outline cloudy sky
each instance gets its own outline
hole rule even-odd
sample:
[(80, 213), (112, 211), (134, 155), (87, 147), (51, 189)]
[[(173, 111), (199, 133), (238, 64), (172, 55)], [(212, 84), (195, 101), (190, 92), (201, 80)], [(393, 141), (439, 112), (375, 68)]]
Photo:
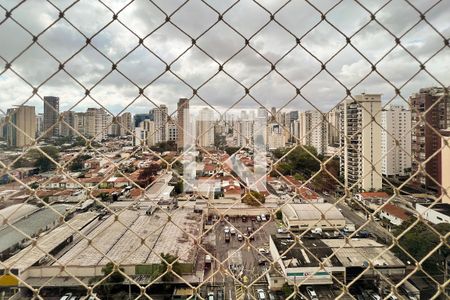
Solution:
[[(127, 110), (136, 113), (145, 113), (155, 105), (166, 104), (172, 112), (179, 97), (192, 97), (194, 87), (199, 95), (192, 98), (192, 105), (206, 105), (204, 101), (219, 111), (232, 107), (236, 109), (251, 108), (259, 106), (306, 110), (315, 107), (325, 112), (329, 110), (345, 97), (345, 85), (355, 93), (381, 93), (386, 104), (394, 97), (394, 88), (385, 79), (400, 88), (405, 98), (422, 87), (437, 85), (450, 85), (450, 48), (443, 43), (450, 38), (450, 0), (410, 0), (425, 16), (428, 23), (420, 20), (420, 14), (404, 0), (383, 1), (359, 0), (365, 9), (352, 0), (308, 0), (283, 1), (279, 0), (237, 1), (225, 0), (203, 1), (159, 0), (137, 0), (126, 6), (131, 0), (102, 0), (109, 8), (94, 0), (50, 0), (51, 4), (42, 0), (28, 0), (14, 9), (20, 0), (0, 0), (0, 110), (5, 111), (9, 107), (26, 103), (42, 111), (42, 101), (36, 96), (32, 97), (32, 86), (39, 87), (38, 94), (60, 96), (62, 111), (70, 109), (80, 111), (101, 105), (114, 114)], [(321, 61), (326, 63), (327, 70), (340, 81), (342, 85), (325, 71), (321, 71)], [(419, 63), (411, 54), (424, 63), (431, 76), (420, 69)], [(394, 35), (399, 37), (405, 49), (395, 46)], [(376, 13), (376, 18), (386, 29), (374, 21), (370, 22), (370, 12)], [(371, 64), (377, 63), (377, 69), (383, 76), (371, 71)], [(321, 21), (321, 14), (328, 11), (326, 21)], [(351, 45), (347, 45), (344, 35), (351, 37)], [(5, 11), (11, 11), (11, 18), (5, 19)], [(85, 97), (85, 88), (91, 90), (90, 97)], [(64, 63), (64, 71), (58, 71), (59, 63)], [(139, 95), (139, 87), (144, 89), (145, 97)], [(37, 43), (32, 43), (32, 35), (38, 36)], [(92, 44), (86, 46), (86, 37), (91, 38)], [(114, 12), (118, 14), (118, 21), (112, 21)], [(245, 87), (249, 88), (251, 97), (245, 95)], [(65, 11), (63, 19), (59, 19), (59, 11)], [(296, 87), (300, 89), (302, 96), (296, 96)], [(117, 64), (117, 70), (111, 71), (112, 63)], [(6, 63), (11, 63), (11, 69), (5, 70)], [(270, 22), (270, 13), (274, 13), (274, 20)], [(143, 39), (143, 45), (139, 45), (139, 38)], [(192, 45), (192, 38), (196, 39), (196, 45)], [(218, 72), (221, 63), (224, 71)], [(166, 71), (166, 65), (170, 65), (170, 71)], [(393, 101), (404, 103), (400, 98)], [(328, 24), (333, 24), (341, 33)], [(271, 63), (276, 65), (271, 72)]]

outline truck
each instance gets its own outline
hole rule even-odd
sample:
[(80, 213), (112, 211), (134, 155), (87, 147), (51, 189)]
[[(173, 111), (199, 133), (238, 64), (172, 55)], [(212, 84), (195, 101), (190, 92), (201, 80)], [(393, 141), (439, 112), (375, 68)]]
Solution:
[(349, 223), (347, 224), (346, 224), (343, 230), (346, 233), (351, 233), (355, 231), (355, 224)]
[(205, 258), (205, 269), (209, 269), (210, 268), (212, 263), (212, 259), (210, 255), (206, 255)]

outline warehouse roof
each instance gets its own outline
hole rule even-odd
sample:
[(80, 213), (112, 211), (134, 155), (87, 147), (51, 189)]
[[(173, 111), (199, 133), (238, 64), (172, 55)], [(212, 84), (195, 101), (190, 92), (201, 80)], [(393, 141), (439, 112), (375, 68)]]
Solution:
[(311, 220), (321, 220), (323, 215), (324, 220), (344, 220), (345, 218), (335, 206), (329, 203), (319, 203), (315, 204), (288, 204), (283, 207), (282, 210), (283, 215), (290, 221)]
[(17, 221), (12, 224), (14, 226), (6, 226), (0, 229), (0, 253), (19, 243), (29, 236), (33, 236), (48, 228), (47, 227), (60, 219), (60, 214), (64, 214), (67, 208), (72, 207), (67, 205), (60, 204), (58, 205), (53, 205), (52, 208), (42, 208)]
[(404, 263), (383, 245), (376, 242), (376, 241), (369, 239), (351, 239), (347, 245), (345, 239), (324, 239), (321, 241), (336, 252), (335, 255), (345, 267), (362, 267), (366, 265), (369, 259), (373, 263), (375, 267), (405, 267)]
[[(195, 257), (195, 251), (194, 240), (190, 239), (186, 233), (199, 237), (201, 229), (200, 220), (201, 216), (193, 213), (191, 209), (180, 208), (171, 213), (171, 221), (168, 221), (168, 215), (163, 211), (157, 210), (151, 215), (146, 215), (144, 210), (125, 210), (119, 213), (117, 222), (114, 215), (108, 217), (87, 234), (88, 238), (92, 240), (90, 245), (85, 238), (76, 243), (58, 259), (59, 263), (70, 266), (89, 266), (104, 265), (112, 260), (125, 265), (130, 264), (145, 264), (160, 263), (160, 258), (155, 254), (170, 253), (179, 257), (181, 262), (192, 262)], [(144, 238), (144, 244), (140, 243)]]
[(8, 219), (8, 222), (11, 223), (29, 214), (38, 209), (36, 206), (30, 204), (22, 203), (18, 203), (20, 204), (15, 204), (7, 207), (0, 210), (0, 223), (3, 223), (3, 220)]
[(94, 219), (97, 215), (96, 213), (88, 212), (77, 215), (73, 218), (65, 223), (37, 240), (37, 247), (32, 245), (25, 248), (4, 262), (4, 265), (17, 269), (22, 270), (26, 269), (35, 264), (69, 237), (75, 233), (73, 229), (79, 230)]

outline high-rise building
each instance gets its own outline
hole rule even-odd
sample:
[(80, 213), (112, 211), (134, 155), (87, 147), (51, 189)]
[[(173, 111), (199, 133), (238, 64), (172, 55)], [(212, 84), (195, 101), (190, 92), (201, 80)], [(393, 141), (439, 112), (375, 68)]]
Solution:
[(377, 124), (381, 124), (381, 94), (363, 94), (348, 98), (340, 104), (339, 112), (340, 126), (340, 145), (344, 150), (340, 157), (340, 166), (341, 172), (345, 177), (350, 187), (355, 185), (354, 189), (366, 191), (378, 190), (382, 189), (381, 163), (381, 127)]
[(59, 136), (59, 125), (57, 125), (59, 117), (59, 97), (49, 96), (44, 96), (44, 105), (43, 126), (43, 130), (46, 134), (45, 135), (47, 138)]
[(237, 146), (240, 147), (246, 147), (250, 148), (253, 147), (254, 129), (254, 121), (249, 115), (246, 111), (241, 111), (240, 119), (236, 122), (236, 130)]
[[(443, 136), (442, 141), (442, 147), (443, 147), (441, 155), (441, 169), (442, 187), (443, 191), (442, 200), (443, 203), (450, 203), (450, 167), (443, 167), (449, 165), (450, 159), (450, 127), (446, 130), (440, 132)], [(446, 192), (445, 194), (444, 189)]]
[(299, 116), (299, 132), (299, 136), (297, 136), (300, 140), (301, 144), (314, 147), (316, 149), (318, 154), (322, 155), (326, 153), (328, 145), (328, 123), (325, 115), (320, 112), (316, 110), (310, 110), (312, 111), (301, 112)]
[[(412, 183), (428, 189), (439, 190), (439, 186), (434, 182), (441, 183), (441, 155), (440, 151), (441, 143), (441, 136), (438, 134), (439, 130), (446, 129), (450, 124), (450, 98), (449, 94), (445, 92), (443, 88), (431, 87), (433, 88), (425, 88), (410, 97), (410, 102), (412, 117), (412, 142), (411, 150), (413, 159), (412, 162), (412, 174), (415, 174), (420, 168), (420, 163), (424, 168), (424, 172), (420, 172), (412, 178)], [(423, 122), (420, 118), (424, 118)]]
[(340, 122), (339, 117), (339, 110), (337, 106), (327, 113), (328, 129), (328, 142), (330, 146), (338, 146), (339, 144), (339, 126)]
[(168, 110), (166, 105), (160, 105), (160, 106), (153, 109), (152, 110), (154, 120), (156, 128), (156, 143), (166, 142), (167, 141), (168, 129)]
[(74, 127), (77, 132), (77, 135), (80, 134), (84, 136), (86, 135), (87, 128), (86, 123), (87, 119), (86, 114), (85, 112), (77, 112), (75, 113), (74, 126), (76, 127)]
[(66, 137), (70, 137), (76, 135), (74, 130), (75, 128), (76, 113), (72, 111), (66, 111), (61, 113), (63, 120), (64, 121), (59, 124), (60, 128), (59, 131), (61, 136)]
[(382, 111), (381, 115), (382, 135), (382, 174), (389, 177), (392, 176), (405, 176), (410, 173), (411, 165), (411, 111), (407, 110), (402, 106), (392, 105), (387, 109)]
[(133, 128), (133, 123), (132, 116), (130, 112), (126, 112), (121, 115), (118, 121), (120, 122), (119, 135), (122, 136), (126, 136), (132, 134)]
[(107, 128), (108, 124), (108, 115), (106, 111), (102, 108), (88, 108), (85, 117), (85, 133), (87, 137), (92, 138), (96, 141), (100, 141), (106, 139), (108, 132)]
[(136, 146), (146, 146), (150, 147), (155, 145), (156, 143), (156, 129), (155, 122), (148, 119), (144, 119), (139, 125), (139, 126), (134, 129), (133, 140), (133, 145)]
[(43, 115), (44, 114), (40, 113), (36, 115), (36, 136), (39, 137), (40, 137), (43, 131)]
[(168, 141), (175, 142), (175, 143), (177, 142), (178, 134), (177, 120), (174, 120), (171, 118), (168, 123)]
[(285, 147), (286, 143), (286, 136), (285, 136), (283, 127), (280, 124), (276, 123), (269, 123), (268, 126), (267, 132), (268, 150), (272, 150)]
[(35, 106), (28, 106), (22, 105), (14, 108), (8, 109), (7, 113), (9, 117), (9, 122), (7, 125), (7, 140), (8, 146), (15, 147), (24, 147), (32, 144), (35, 137), (36, 131), (36, 123)]
[(196, 141), (197, 146), (206, 148), (214, 146), (214, 113), (212, 109), (208, 108), (204, 108), (200, 110), (199, 115), (196, 121)]
[(186, 134), (189, 134), (188, 129), (187, 131), (185, 127), (186, 127), (189, 120), (189, 99), (185, 98), (180, 98), (177, 105), (177, 115), (178, 129), (177, 142), (177, 146), (179, 149), (183, 149)]

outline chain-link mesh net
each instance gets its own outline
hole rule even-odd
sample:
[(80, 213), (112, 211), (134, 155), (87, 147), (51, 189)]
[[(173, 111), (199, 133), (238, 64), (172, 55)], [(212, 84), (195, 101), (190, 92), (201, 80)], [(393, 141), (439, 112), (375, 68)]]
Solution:
[(2, 137), (0, 201), (1, 226), (0, 297), (8, 299), (129, 299), (340, 299), (448, 299), (449, 217), (449, 152), (450, 98), (448, 93), (449, 35), (449, 1), (318, 1), (193, 1), (122, 1), (0, 0), (0, 64), (0, 133)]

